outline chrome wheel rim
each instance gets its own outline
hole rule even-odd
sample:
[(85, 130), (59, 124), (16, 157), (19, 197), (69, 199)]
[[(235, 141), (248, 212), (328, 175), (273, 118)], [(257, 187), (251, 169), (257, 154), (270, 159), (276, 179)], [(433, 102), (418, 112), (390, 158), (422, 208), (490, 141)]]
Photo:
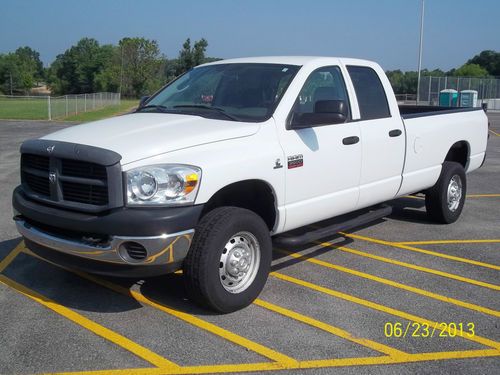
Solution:
[(451, 179), (448, 186), (447, 193), (447, 199), (448, 207), (451, 212), (455, 212), (458, 208), (460, 206), (460, 202), (462, 197), (462, 182), (460, 176), (454, 175)]
[(247, 289), (253, 282), (259, 269), (260, 259), (260, 248), (259, 243), (255, 236), (248, 231), (239, 232), (232, 236), (226, 244), (221, 255), (219, 265), (219, 276), (221, 283), (225, 290), (231, 293), (240, 293)]

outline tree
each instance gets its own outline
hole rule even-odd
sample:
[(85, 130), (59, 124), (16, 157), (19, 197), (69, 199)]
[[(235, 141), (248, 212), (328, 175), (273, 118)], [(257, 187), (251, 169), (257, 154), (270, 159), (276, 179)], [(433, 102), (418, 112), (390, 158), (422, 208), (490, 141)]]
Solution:
[(201, 64), (205, 62), (206, 58), (205, 55), (206, 49), (208, 46), (208, 42), (203, 38), (195, 42), (193, 47), (191, 47), (191, 41), (189, 37), (183, 44), (182, 48), (179, 52), (179, 56), (176, 62), (175, 71), (175, 75), (180, 75), (194, 67)]
[(44, 72), (42, 63), (39, 57), (39, 53), (29, 47), (20, 47), (15, 52), (4, 55), (0, 55), (0, 87), (2, 87), (2, 91), (11, 94), (25, 94), (29, 93), (30, 89), (34, 87), (36, 83), (43, 79)]
[(55, 92), (63, 94), (73, 94), (88, 93), (96, 91), (96, 86), (95, 79), (98, 74), (103, 71), (107, 64), (110, 60), (113, 52), (111, 46), (100, 46), (96, 39), (88, 38), (82, 38), (78, 43), (59, 55), (51, 66), (48, 74), (50, 86)]
[(487, 70), (488, 74), (494, 76), (500, 76), (500, 52), (496, 52), (491, 50), (486, 50), (475, 56), (471, 59), (467, 61), (467, 64), (476, 64), (483, 68)]
[(122, 79), (122, 93), (126, 96), (138, 97), (155, 91), (160, 88), (163, 82), (163, 74), (165, 62), (165, 58), (160, 52), (158, 44), (156, 40), (150, 40), (143, 38), (123, 38), (119, 43), (121, 65), (123, 66)]
[(454, 72), (456, 76), (475, 77), (484, 77), (488, 76), (488, 71), (479, 65), (477, 64), (465, 64), (459, 68)]

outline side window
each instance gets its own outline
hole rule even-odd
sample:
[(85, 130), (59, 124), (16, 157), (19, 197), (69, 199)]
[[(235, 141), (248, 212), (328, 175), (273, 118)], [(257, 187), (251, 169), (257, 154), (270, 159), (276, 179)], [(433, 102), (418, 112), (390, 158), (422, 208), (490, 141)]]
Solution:
[(314, 113), (317, 108), (315, 104), (319, 101), (332, 100), (340, 100), (345, 101), (345, 105), (348, 106), (348, 97), (344, 81), (339, 67), (334, 66), (320, 68), (311, 73), (301, 90), (292, 111), (292, 114), (296, 119), (298, 115), (309, 113)]
[(386, 95), (384, 88), (376, 72), (372, 68), (359, 66), (346, 66), (354, 86), (360, 110), (361, 120), (366, 120), (390, 117), (390, 113)]

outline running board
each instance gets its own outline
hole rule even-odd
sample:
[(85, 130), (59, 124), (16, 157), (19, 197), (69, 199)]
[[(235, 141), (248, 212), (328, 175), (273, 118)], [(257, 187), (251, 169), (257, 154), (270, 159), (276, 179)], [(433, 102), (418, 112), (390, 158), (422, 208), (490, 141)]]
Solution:
[(355, 217), (342, 222), (338, 223), (322, 228), (310, 231), (300, 235), (294, 236), (278, 236), (273, 239), (274, 244), (284, 246), (297, 246), (302, 245), (330, 236), (332, 236), (339, 232), (348, 230), (388, 216), (392, 213), (392, 207), (384, 205), (373, 210)]

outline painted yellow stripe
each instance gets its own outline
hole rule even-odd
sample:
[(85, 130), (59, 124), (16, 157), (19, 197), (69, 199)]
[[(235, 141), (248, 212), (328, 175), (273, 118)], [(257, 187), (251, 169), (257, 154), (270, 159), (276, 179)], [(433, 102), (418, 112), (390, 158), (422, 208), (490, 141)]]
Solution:
[(498, 317), (500, 317), (500, 311), (495, 310), (442, 295), (418, 288), (366, 273), (314, 258), (309, 258), (303, 255), (285, 250), (274, 248), (276, 250), (294, 258), (332, 269), (366, 279), (407, 291), (437, 300), (465, 308), (482, 313)]
[(489, 130), (490, 132), (495, 135), (500, 137), (500, 134), (490, 129)]
[[(483, 358), (500, 356), (500, 351), (493, 349), (487, 349), (483, 350), (475, 350), (425, 353), (415, 354), (409, 354), (395, 358), (387, 356), (343, 358), (313, 360), (303, 361), (299, 362), (293, 369), (306, 369), (338, 367), (347, 367), (373, 365), (397, 364), (457, 359)], [(243, 364), (204, 365), (200, 366), (187, 366), (174, 370), (169, 370), (156, 368), (146, 369), (142, 368), (134, 369), (100, 370), (77, 372), (51, 373), (51, 375), (163, 375), (186, 374), (206, 374), (217, 373), (250, 372), (274, 371), (282, 369), (275, 363), (249, 363)]]
[[(276, 278), (326, 294), (335, 297), (342, 299), (379, 311), (411, 321), (428, 324), (431, 327), (436, 326), (436, 330), (439, 330), (438, 322), (433, 321), (383, 305), (357, 297), (334, 290), (283, 274), (272, 272), (271, 275)], [(500, 343), (489, 339), (478, 336), (468, 337), (464, 335), (463, 339), (479, 343), (486, 346), (500, 350)]]
[(17, 256), (20, 252), (22, 252), (25, 247), (23, 241), (22, 241), (3, 259), (0, 263), (0, 273), (4, 271), (8, 266)]
[(500, 243), (500, 239), (482, 239), (468, 240), (465, 239), (461, 240), (434, 240), (416, 241), (394, 242), (394, 244), (403, 245), (423, 245), (444, 244), (470, 244), (493, 243)]
[(485, 350), (478, 350), (460, 351), (411, 354), (396, 358), (386, 357), (388, 356), (380, 357), (351, 358), (341, 359), (321, 360), (305, 361), (301, 362), (301, 368), (322, 368), (327, 367), (350, 366), (368, 365), (387, 364), (391, 364), (440, 360), (454, 359), (477, 358), (499, 356), (500, 352), (494, 349), (489, 349)]
[(406, 353), (391, 347), (368, 339), (355, 337), (350, 333), (337, 327), (332, 326), (328, 324), (307, 316), (260, 299), (255, 299), (254, 304), (287, 317), (306, 324), (334, 335), (355, 343), (387, 355), (393, 356), (406, 355)]
[[(174, 309), (146, 297), (141, 293), (128, 289), (95, 276), (81, 272), (67, 269), (54, 263), (57, 267), (62, 268), (83, 278), (121, 294), (132, 297), (137, 301), (161, 311), (211, 333), (270, 359), (277, 362), (282, 367), (286, 368), (296, 365), (297, 361), (294, 359), (267, 347), (245, 338), (194, 316)], [(38, 256), (27, 249), (24, 249), (26, 253), (49, 263), (54, 264)]]
[(320, 245), (327, 247), (331, 247), (338, 250), (354, 254), (360, 256), (403, 267), (419, 271), (428, 273), (447, 278), (459, 281), (473, 285), (483, 287), (494, 290), (500, 290), (500, 286), (464, 277), (454, 274), (408, 263), (395, 260), (371, 254), (350, 248), (342, 247), (337, 247), (329, 242), (324, 242)]
[(101, 337), (125, 349), (146, 361), (158, 367), (173, 369), (178, 367), (176, 364), (170, 361), (142, 346), (119, 334), (83, 316), (72, 310), (67, 308), (32, 290), (14, 281), (3, 275), (0, 275), (0, 282), (8, 286), (23, 295), (35, 301), (71, 321)]
[(350, 238), (362, 240), (368, 242), (374, 243), (397, 248), (420, 253), (464, 263), (475, 265), (496, 270), (500, 270), (500, 266), (459, 257), (432, 251), (409, 246), (400, 244), (393, 242), (378, 239), (360, 235), (348, 233), (341, 233), (342, 235)]

